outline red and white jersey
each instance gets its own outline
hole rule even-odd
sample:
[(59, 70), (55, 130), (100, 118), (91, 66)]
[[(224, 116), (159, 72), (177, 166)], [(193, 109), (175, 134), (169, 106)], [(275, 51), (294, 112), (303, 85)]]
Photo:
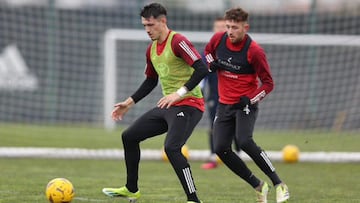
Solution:
[(234, 104), (238, 102), (241, 96), (245, 96), (249, 97), (252, 104), (257, 103), (273, 90), (274, 84), (264, 50), (254, 41), (247, 35), (244, 38), (241, 42), (232, 44), (224, 31), (213, 35), (210, 41), (205, 48), (205, 56), (209, 64), (216, 58), (223, 68), (222, 68), (217, 71), (218, 79), (219, 102), (225, 104)]

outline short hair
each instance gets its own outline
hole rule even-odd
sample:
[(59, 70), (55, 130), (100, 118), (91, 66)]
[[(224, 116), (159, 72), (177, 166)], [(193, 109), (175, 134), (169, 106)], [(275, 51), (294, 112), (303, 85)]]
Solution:
[(143, 8), (140, 13), (140, 16), (146, 18), (155, 17), (153, 18), (158, 18), (160, 16), (166, 16), (167, 14), (166, 8), (160, 4), (158, 3), (152, 3), (143, 7)]
[(232, 20), (236, 22), (247, 22), (249, 17), (249, 15), (246, 11), (239, 7), (235, 8), (234, 8), (227, 10), (224, 16), (224, 19), (227, 20)]

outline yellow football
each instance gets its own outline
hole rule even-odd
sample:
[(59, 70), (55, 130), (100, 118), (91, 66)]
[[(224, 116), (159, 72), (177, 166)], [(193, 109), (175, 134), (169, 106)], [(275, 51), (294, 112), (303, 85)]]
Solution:
[(52, 203), (70, 203), (74, 197), (75, 194), (73, 185), (70, 181), (64, 178), (57, 178), (50, 180), (46, 187), (46, 196), (48, 200)]
[(283, 157), (283, 161), (287, 163), (295, 163), (299, 161), (299, 156), (300, 152), (299, 148), (295, 145), (294, 145), (288, 144), (290, 145), (287, 145), (283, 148), (282, 153)]

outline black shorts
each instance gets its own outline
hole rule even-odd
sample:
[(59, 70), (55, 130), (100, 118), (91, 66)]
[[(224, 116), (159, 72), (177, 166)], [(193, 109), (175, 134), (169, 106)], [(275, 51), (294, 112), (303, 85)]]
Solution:
[(194, 107), (188, 106), (171, 106), (169, 109), (156, 107), (150, 110), (137, 119), (127, 130), (126, 128), (128, 139), (136, 141), (142, 141), (148, 138), (167, 133), (164, 145), (166, 146), (169, 145), (177, 147), (183, 146), (189, 137), (200, 120), (202, 116), (203, 112), (198, 109)]
[(232, 105), (228, 105), (219, 103), (216, 114), (214, 123), (213, 136), (214, 142), (214, 146), (216, 150), (226, 150), (226, 149), (230, 150), (233, 139), (234, 141), (234, 136), (236, 136), (236, 140), (241, 147), (241, 142), (246, 141), (244, 140), (252, 139), (255, 122), (258, 114), (258, 104), (250, 105), (248, 109), (234, 109)]

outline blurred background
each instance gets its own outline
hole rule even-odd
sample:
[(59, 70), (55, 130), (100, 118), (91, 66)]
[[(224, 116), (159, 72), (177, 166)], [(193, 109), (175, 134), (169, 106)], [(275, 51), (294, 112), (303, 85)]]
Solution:
[[(104, 81), (104, 33), (111, 29), (143, 29), (139, 15), (140, 9), (150, 1), (138, 0), (0, 0), (0, 123), (7, 123), (68, 126), (73, 125), (104, 127)], [(239, 6), (250, 12), (250, 33), (273, 34), (315, 34), (320, 36), (349, 37), (358, 41), (353, 46), (340, 43), (318, 46), (305, 44), (291, 45), (264, 44), (275, 81), (275, 89), (261, 104), (257, 127), (261, 129), (301, 130), (310, 129), (339, 132), (344, 131), (360, 131), (360, 48), (359, 44), (360, 32), (360, 0), (203, 0), (199, 1), (183, 0), (158, 1), (167, 7), (169, 27), (176, 31), (211, 32), (212, 22), (216, 17), (223, 15), (225, 10), (235, 6)], [(145, 38), (141, 41), (115, 40), (116, 54), (116, 101), (120, 101), (131, 95), (144, 79), (145, 51), (150, 39)], [(142, 113), (155, 105), (161, 95), (159, 86), (152, 94), (135, 106), (122, 123), (129, 124)], [(209, 122), (206, 113), (200, 123), (200, 127), (209, 127)], [(203, 50), (205, 43), (194, 42), (199, 51)]]

